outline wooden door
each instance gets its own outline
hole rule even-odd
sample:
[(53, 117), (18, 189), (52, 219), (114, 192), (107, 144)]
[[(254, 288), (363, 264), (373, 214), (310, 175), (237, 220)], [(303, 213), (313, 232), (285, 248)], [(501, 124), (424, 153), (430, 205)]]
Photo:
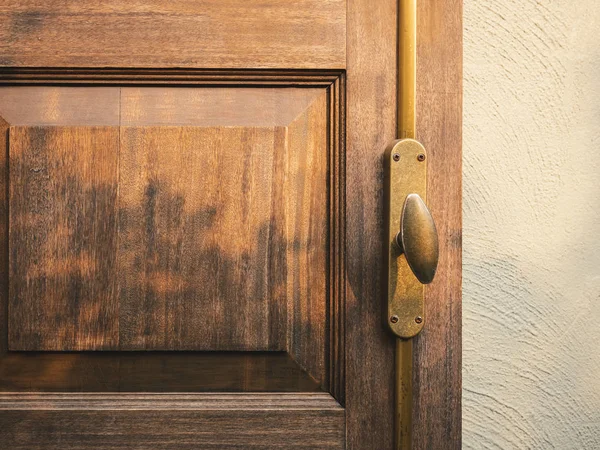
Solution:
[[(0, 440), (3, 448), (215, 448), (392, 449), (394, 432), (394, 338), (382, 327), (383, 151), (396, 136), (397, 64), (397, 1), (297, 0), (58, 1), (6, 0), (0, 6), (0, 185), (0, 400)], [(419, 3), (417, 130), (429, 153), (429, 202), (440, 232), (441, 258), (437, 278), (426, 293), (428, 326), (414, 343), (413, 448), (460, 448), (460, 203), (461, 1), (424, 0)]]

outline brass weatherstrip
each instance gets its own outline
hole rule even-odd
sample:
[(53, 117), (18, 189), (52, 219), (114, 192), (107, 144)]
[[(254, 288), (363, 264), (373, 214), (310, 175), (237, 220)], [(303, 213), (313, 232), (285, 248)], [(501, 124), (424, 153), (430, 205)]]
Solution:
[[(398, 105), (398, 122), (397, 138), (402, 139), (407, 138), (414, 139), (416, 135), (416, 27), (417, 20), (416, 0), (399, 0), (398, 7)], [(409, 450), (412, 446), (412, 378), (413, 344), (412, 339), (405, 340), (397, 337), (396, 341), (395, 364), (395, 383), (396, 387), (395, 398), (395, 450)]]

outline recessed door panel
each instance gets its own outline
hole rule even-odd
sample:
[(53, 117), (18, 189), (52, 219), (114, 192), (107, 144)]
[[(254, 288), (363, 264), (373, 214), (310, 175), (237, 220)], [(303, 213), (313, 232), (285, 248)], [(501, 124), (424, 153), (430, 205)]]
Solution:
[[(230, 366), (249, 374), (267, 364), (261, 384), (220, 376), (217, 383), (208, 376), (197, 376), (193, 390), (258, 388), (293, 389), (328, 386), (329, 293), (331, 202), (331, 155), (329, 90), (321, 88), (299, 89), (263, 88), (3, 87), (0, 110), (9, 126), (9, 269), (8, 348), (12, 351), (92, 351), (115, 352), (150, 351), (273, 352), (210, 360), (218, 374)], [(14, 371), (52, 373), (59, 385), (93, 388), (93, 371), (81, 369), (89, 366), (118, 378), (121, 388), (135, 384), (125, 367), (143, 367), (178, 385), (190, 385), (184, 374), (188, 372), (174, 352), (161, 357), (108, 353), (104, 359), (49, 356), (35, 358), (13, 355), (9, 379), (18, 380)], [(200, 367), (205, 358), (189, 352), (189, 367)], [(282, 382), (270, 372), (286, 371), (294, 382)], [(65, 364), (74, 366), (70, 373), (55, 368)], [(47, 386), (46, 382), (33, 378), (29, 385)]]

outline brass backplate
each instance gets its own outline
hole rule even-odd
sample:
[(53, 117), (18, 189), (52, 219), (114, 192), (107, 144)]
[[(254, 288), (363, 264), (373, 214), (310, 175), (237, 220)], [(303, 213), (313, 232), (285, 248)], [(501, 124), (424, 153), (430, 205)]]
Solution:
[(415, 276), (410, 268), (400, 247), (396, 242), (396, 237), (400, 229), (402, 211), (406, 197), (412, 193), (417, 193), (426, 203), (426, 179), (427, 157), (424, 147), (418, 141), (411, 139), (401, 139), (391, 143), (386, 150), (384, 158), (385, 184), (386, 235), (385, 236), (386, 254), (387, 302), (387, 313), (385, 321), (392, 332), (400, 338), (408, 339), (418, 334), (424, 326), (424, 287)]

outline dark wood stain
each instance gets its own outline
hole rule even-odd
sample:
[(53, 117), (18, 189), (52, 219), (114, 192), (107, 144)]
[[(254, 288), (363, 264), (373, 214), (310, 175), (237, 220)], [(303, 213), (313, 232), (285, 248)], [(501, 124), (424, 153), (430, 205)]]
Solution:
[(115, 271), (117, 234), (116, 229), (116, 205), (118, 130), (113, 128), (49, 127), (15, 127), (10, 129), (10, 171), (9, 338), (9, 349), (14, 350), (53, 350), (116, 349), (118, 345), (118, 325)]
[(9, 28), (9, 42), (14, 43), (27, 34), (39, 32), (43, 24), (44, 15), (41, 12), (29, 10), (27, 11), (18, 12), (12, 15)]
[[(273, 129), (260, 130), (205, 128), (145, 128), (125, 127), (122, 132), (121, 159), (120, 210), (126, 213), (126, 220), (120, 219), (119, 267), (121, 342), (121, 349), (270, 350), (285, 350), (285, 314), (272, 324), (267, 321), (269, 307), (277, 308), (282, 299), (272, 298), (266, 287), (266, 253), (270, 245), (275, 245), (275, 251), (285, 251), (285, 242), (280, 238), (265, 239), (264, 228), (272, 213), (268, 207), (271, 181), (264, 166), (277, 152), (272, 145)], [(276, 341), (267, 341), (269, 329), (275, 329)], [(252, 171), (253, 185), (243, 184)], [(208, 217), (210, 222), (196, 220)], [(206, 212), (215, 210), (214, 217)]]
[[(288, 350), (288, 326), (291, 326), (291, 353), (310, 368), (313, 375), (322, 379), (324, 367), (326, 239), (326, 143), (313, 126), (304, 131), (311, 139), (296, 136), (288, 143), (302, 148), (302, 152), (289, 151), (281, 128), (123, 127), (121, 139), (119, 213), (119, 251), (120, 349), (205, 350)], [(315, 159), (310, 170), (293, 164), (295, 156)], [(286, 200), (293, 192), (298, 198), (296, 210), (286, 208)], [(295, 343), (305, 338), (313, 340), (308, 347), (295, 352)], [(314, 302), (314, 317), (302, 317), (302, 310), (309, 307)], [(276, 266), (270, 263), (271, 255), (278, 255), (285, 263)], [(325, 120), (325, 110), (314, 118), (317, 124)], [(287, 304), (288, 296), (297, 296), (297, 304)], [(322, 201), (312, 193), (323, 191)]]
[[(343, 400), (343, 341), (340, 337), (343, 296), (336, 283), (327, 282), (327, 270), (342, 274), (343, 248), (339, 231), (340, 223), (332, 218), (339, 214), (340, 162), (344, 159), (341, 144), (339, 78), (320, 82), (322, 75), (315, 73), (304, 79), (298, 77), (294, 84), (322, 85), (321, 95), (315, 97), (314, 89), (304, 90), (314, 99), (295, 103), (302, 106), (288, 129), (278, 126), (272, 129), (273, 148), (286, 150), (272, 158), (272, 167), (266, 168), (278, 177), (287, 172), (287, 182), (272, 182), (268, 209), (284, 214), (287, 225), (282, 233), (282, 216), (270, 214), (257, 226), (255, 240), (258, 246), (269, 248), (264, 256), (268, 274), (260, 290), (272, 285), (289, 285), (277, 294), (283, 301), (276, 303), (286, 310), (290, 304), (299, 306), (299, 311), (286, 314), (286, 345), (292, 355), (244, 353), (242, 359), (230, 353), (114, 353), (9, 353), (0, 364), (4, 388), (13, 392), (22, 389), (24, 394), (8, 394), (9, 398), (0, 398), (0, 421), (4, 426), (3, 442), (28, 448), (39, 446), (37, 430), (55, 429), (60, 442), (68, 442), (75, 448), (85, 448), (89, 441), (79, 421), (85, 410), (95, 410), (94, 400), (83, 396), (73, 413), (60, 409), (72, 400), (45, 402), (46, 407), (59, 412), (35, 417), (36, 407), (27, 400), (31, 390), (69, 392), (97, 390), (130, 391), (134, 390), (170, 392), (184, 390), (279, 391), (330, 390)], [(276, 409), (268, 419), (268, 430), (255, 440), (244, 438), (244, 447), (251, 448), (342, 448), (345, 434), (344, 413), (339, 405), (320, 411), (318, 404), (304, 402), (287, 407), (290, 413)], [(143, 233), (150, 232), (147, 225), (160, 223), (161, 189), (168, 194), (168, 215), (178, 219), (165, 222), (172, 228), (188, 221), (201, 231), (220, 226), (218, 203), (184, 215), (186, 204), (174, 195), (173, 184), (152, 176), (149, 188), (142, 192), (142, 211), (150, 198), (152, 220), (138, 222)], [(225, 449), (230, 442), (218, 430), (238, 426), (241, 436), (250, 424), (241, 396), (234, 406), (224, 413), (220, 422), (211, 415), (209, 428), (196, 426), (186, 434), (202, 433), (193, 441)], [(162, 425), (178, 418), (177, 413), (149, 412), (156, 420), (151, 426), (153, 435), (147, 438), (153, 445), (173, 432)], [(161, 409), (163, 403), (170, 411), (178, 406), (169, 397), (148, 399), (136, 412), (126, 412), (142, 419), (141, 410)], [(103, 406), (112, 419), (131, 404), (123, 392)], [(186, 406), (197, 417), (209, 416), (216, 405), (195, 402)], [(252, 253), (241, 251), (238, 260), (246, 274), (251, 270)], [(119, 208), (118, 227), (131, 222), (131, 208)], [(12, 420), (17, 414), (19, 422), (33, 416), (27, 437)], [(253, 399), (252, 407), (262, 411), (271, 411), (270, 400)], [(105, 440), (106, 448), (125, 445), (131, 439), (124, 434), (120, 442)], [(55, 442), (53, 432), (43, 434), (45, 448), (52, 448)], [(302, 414), (311, 414), (309, 429), (299, 428)], [(299, 76), (259, 75), (278, 82)], [(207, 257), (214, 261), (224, 259), (220, 249), (216, 248)], [(269, 433), (285, 429), (285, 423), (293, 424), (283, 440), (279, 431), (271, 439)], [(273, 321), (283, 313), (271, 306), (268, 320)], [(268, 341), (277, 337), (277, 326), (268, 330)], [(68, 110), (58, 113), (59, 121), (68, 121)], [(212, 80), (214, 74), (198, 74), (196, 79)], [(90, 114), (85, 120), (104, 120), (102, 115)], [(101, 430), (102, 414), (91, 421)], [(246, 186), (252, 190), (253, 177), (247, 176)], [(176, 448), (183, 448), (185, 440), (177, 438)], [(137, 258), (135, 269), (140, 270), (143, 258)], [(291, 207), (280, 208), (291, 200), (298, 199)], [(224, 291), (231, 288), (222, 282), (217, 285)], [(251, 208), (241, 208), (243, 214), (252, 214)], [(61, 421), (65, 414), (73, 414), (73, 418)], [(246, 73), (234, 75), (241, 81)], [(206, 433), (214, 428), (217, 432), (211, 436)], [(79, 115), (70, 113), (76, 123)], [(42, 121), (53, 117), (40, 115)], [(136, 443), (144, 439), (136, 434)]]

